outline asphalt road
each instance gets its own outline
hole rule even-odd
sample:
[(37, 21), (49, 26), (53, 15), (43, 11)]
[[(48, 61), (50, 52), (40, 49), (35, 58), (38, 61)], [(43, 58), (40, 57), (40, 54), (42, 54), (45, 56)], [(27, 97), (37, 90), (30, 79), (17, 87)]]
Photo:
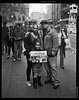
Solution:
[[(27, 63), (25, 58), (26, 57), (22, 55), (22, 60), (17, 62), (12, 62), (12, 58), (11, 57), (8, 61), (6, 58), (6, 55), (2, 56), (2, 89), (1, 87), (2, 91), (2, 98), (76, 98), (76, 55), (71, 52), (70, 50), (66, 50), (65, 68), (64, 70), (62, 69), (60, 69), (59, 58), (60, 60), (59, 53), (58, 54), (58, 63), (57, 61), (58, 69), (59, 76), (60, 82), (60, 87), (56, 90), (53, 89), (52, 85), (48, 84), (45, 85), (44, 83), (45, 79), (46, 73), (45, 69), (43, 67), (42, 77), (43, 87), (39, 87), (35, 90), (34, 88), (33, 90), (33, 86), (29, 87), (26, 84), (26, 71)], [(32, 79), (32, 75), (31, 78), (31, 83), (33, 83)]]

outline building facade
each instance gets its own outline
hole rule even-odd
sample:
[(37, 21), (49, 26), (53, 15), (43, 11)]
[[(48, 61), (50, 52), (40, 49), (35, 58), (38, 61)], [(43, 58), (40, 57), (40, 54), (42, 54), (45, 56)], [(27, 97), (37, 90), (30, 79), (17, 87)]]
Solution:
[(47, 13), (47, 17), (48, 15), (47, 19), (52, 19), (54, 22), (53, 21), (54, 25), (57, 24), (58, 21), (61, 17), (61, 4), (59, 3), (53, 3), (47, 6), (48, 8)]
[(32, 12), (30, 16), (30, 19), (33, 20), (37, 20), (38, 22), (39, 24), (41, 20), (46, 19), (46, 16), (48, 16), (44, 13), (36, 12)]

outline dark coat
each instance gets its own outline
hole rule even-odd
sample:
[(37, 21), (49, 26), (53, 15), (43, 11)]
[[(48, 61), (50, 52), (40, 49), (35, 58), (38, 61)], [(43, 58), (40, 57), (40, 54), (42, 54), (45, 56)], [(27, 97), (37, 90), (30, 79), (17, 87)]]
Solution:
[(66, 57), (65, 52), (66, 43), (64, 38), (62, 34), (61, 39), (61, 46), (64, 57)]
[(7, 26), (3, 26), (2, 29), (2, 39), (6, 40), (7, 38), (8, 40), (8, 34), (9, 30)]
[(30, 35), (30, 32), (27, 36), (27, 37), (24, 38), (24, 47), (28, 53), (29, 51), (30, 53), (32, 46), (31, 33)]

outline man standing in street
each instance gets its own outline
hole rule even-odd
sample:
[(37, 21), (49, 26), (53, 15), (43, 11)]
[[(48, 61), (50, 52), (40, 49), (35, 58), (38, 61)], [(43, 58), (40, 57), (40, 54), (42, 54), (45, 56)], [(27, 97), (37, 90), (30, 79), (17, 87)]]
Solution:
[(57, 32), (54, 28), (50, 28), (50, 26), (45, 27), (47, 28), (47, 30), (46, 34), (44, 38), (44, 49), (47, 50), (48, 55), (48, 59), (47, 66), (45, 66), (45, 68), (47, 72), (47, 78), (46, 76), (45, 84), (50, 83), (48, 82), (52, 83), (54, 89), (57, 89), (59, 86), (58, 74), (57, 69), (57, 59), (58, 45), (58, 33)]

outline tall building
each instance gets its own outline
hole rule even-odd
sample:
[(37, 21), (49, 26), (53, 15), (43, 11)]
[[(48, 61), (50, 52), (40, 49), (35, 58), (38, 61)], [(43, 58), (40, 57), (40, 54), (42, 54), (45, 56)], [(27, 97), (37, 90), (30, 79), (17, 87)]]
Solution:
[(48, 5), (47, 6), (47, 19), (52, 19), (52, 4)]
[(52, 23), (57, 24), (60, 19), (65, 19), (69, 18), (69, 13), (68, 15), (70, 2), (69, 4), (65, 3), (64, 4), (60, 3), (53, 3), (49, 5), (48, 6), (47, 15), (47, 19), (51, 19), (55, 22)]
[(46, 19), (46, 14), (44, 13), (36, 12), (32, 12), (30, 15), (30, 19), (35, 20), (37, 20), (39, 22), (44, 19)]
[(61, 17), (61, 4), (59, 3), (53, 3), (47, 6), (48, 7), (47, 14), (47, 19), (52, 19), (54, 22), (53, 21), (54, 25), (57, 24), (58, 21)]

